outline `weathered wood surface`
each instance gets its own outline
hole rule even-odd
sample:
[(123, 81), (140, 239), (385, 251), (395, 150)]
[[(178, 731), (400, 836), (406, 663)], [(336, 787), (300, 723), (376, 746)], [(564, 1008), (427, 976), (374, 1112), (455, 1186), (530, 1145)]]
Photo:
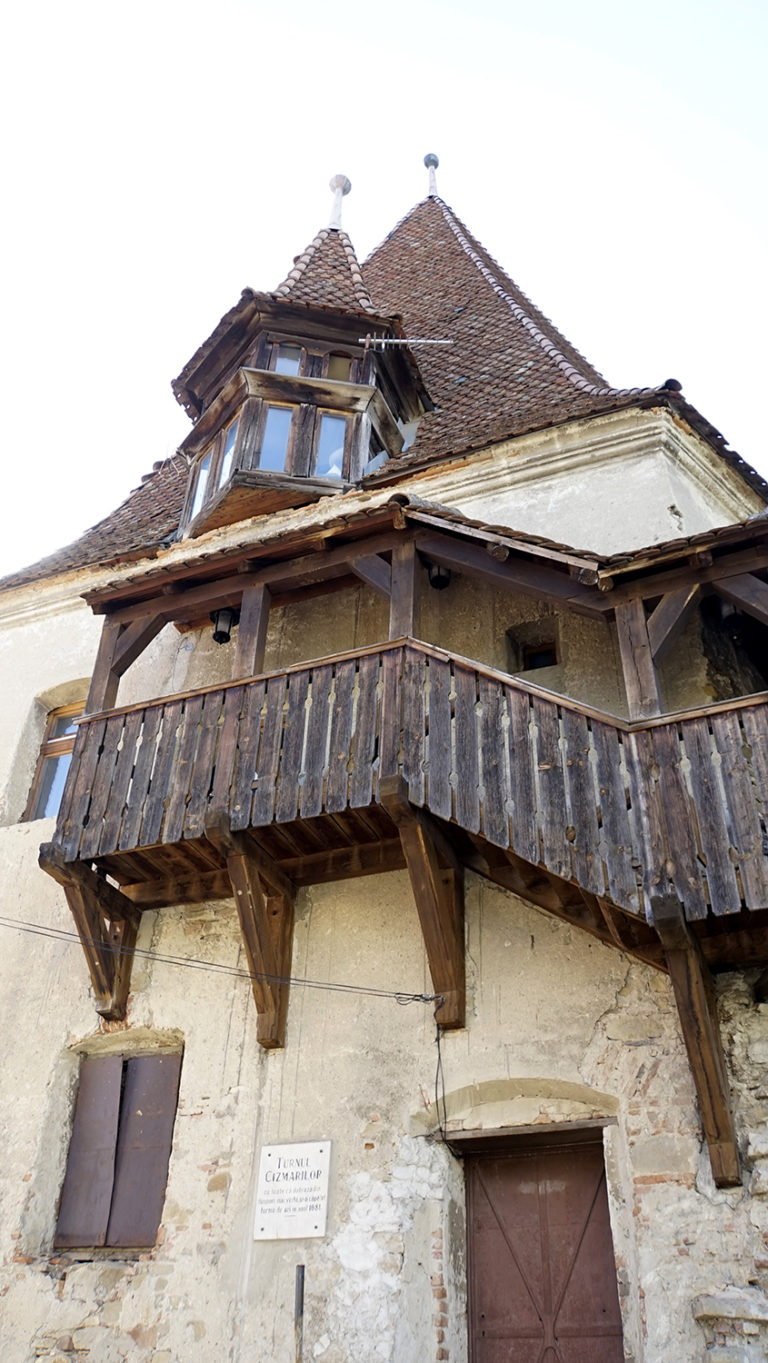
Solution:
[(398, 641), (270, 675), (96, 716), (81, 723), (55, 837), (68, 861), (140, 854), (142, 848), (183, 844), (202, 838), (210, 808), (228, 811), (233, 829), (285, 829), (296, 819), (321, 830), (323, 820), (376, 806), (381, 778), (402, 775), (408, 783), (410, 801), (602, 899), (643, 916), (647, 896), (676, 893), (689, 920), (768, 907), (768, 703), (736, 701), (732, 709), (627, 726), (483, 668), (415, 642)]

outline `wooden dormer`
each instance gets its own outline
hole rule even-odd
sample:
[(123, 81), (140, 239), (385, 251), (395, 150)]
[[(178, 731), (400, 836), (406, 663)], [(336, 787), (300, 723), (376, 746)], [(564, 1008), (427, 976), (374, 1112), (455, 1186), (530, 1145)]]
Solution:
[(273, 294), (246, 291), (174, 382), (174, 392), (196, 424), (179, 449), (189, 462), (190, 475), (180, 522), (181, 535), (192, 535), (251, 516), (302, 504), (343, 491), (357, 483), (371, 465), (397, 458), (411, 441), (418, 420), (432, 405), (397, 317), (379, 316), (365, 287), (350, 240), (337, 224), (321, 231)]

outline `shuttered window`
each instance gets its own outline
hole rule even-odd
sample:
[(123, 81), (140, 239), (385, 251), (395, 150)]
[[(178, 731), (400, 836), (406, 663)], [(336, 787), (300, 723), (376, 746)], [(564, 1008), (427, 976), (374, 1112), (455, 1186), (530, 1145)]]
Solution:
[(143, 1248), (154, 1245), (162, 1214), (177, 1101), (181, 1054), (88, 1057), (82, 1064), (71, 1139), (54, 1244), (57, 1249), (90, 1247)]

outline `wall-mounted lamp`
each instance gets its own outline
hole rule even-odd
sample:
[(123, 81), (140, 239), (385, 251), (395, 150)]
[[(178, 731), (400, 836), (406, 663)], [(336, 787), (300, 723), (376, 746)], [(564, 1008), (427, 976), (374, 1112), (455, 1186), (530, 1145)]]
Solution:
[(451, 583), (451, 570), (439, 564), (431, 563), (428, 568), (428, 578), (430, 586), (437, 591), (445, 590)]
[(232, 629), (239, 622), (239, 610), (233, 607), (224, 607), (210, 613), (210, 618), (214, 625), (213, 638), (218, 645), (229, 643)]

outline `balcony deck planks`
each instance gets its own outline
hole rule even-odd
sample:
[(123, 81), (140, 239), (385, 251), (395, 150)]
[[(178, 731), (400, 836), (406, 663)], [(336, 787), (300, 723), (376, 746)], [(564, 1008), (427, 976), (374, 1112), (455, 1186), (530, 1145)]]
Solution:
[(645, 898), (675, 890), (690, 920), (768, 908), (768, 726), (765, 700), (631, 726), (454, 656), (409, 639), (272, 674), (94, 716), (80, 725), (55, 838), (69, 861), (94, 859), (123, 882), (216, 871), (217, 854), (204, 838), (205, 815), (211, 806), (227, 811), (234, 829), (254, 828), (267, 854), (307, 879), (360, 865), (360, 873), (398, 864), (392, 822), (376, 800), (382, 775), (403, 774), (413, 803), (581, 889), (642, 917)]

